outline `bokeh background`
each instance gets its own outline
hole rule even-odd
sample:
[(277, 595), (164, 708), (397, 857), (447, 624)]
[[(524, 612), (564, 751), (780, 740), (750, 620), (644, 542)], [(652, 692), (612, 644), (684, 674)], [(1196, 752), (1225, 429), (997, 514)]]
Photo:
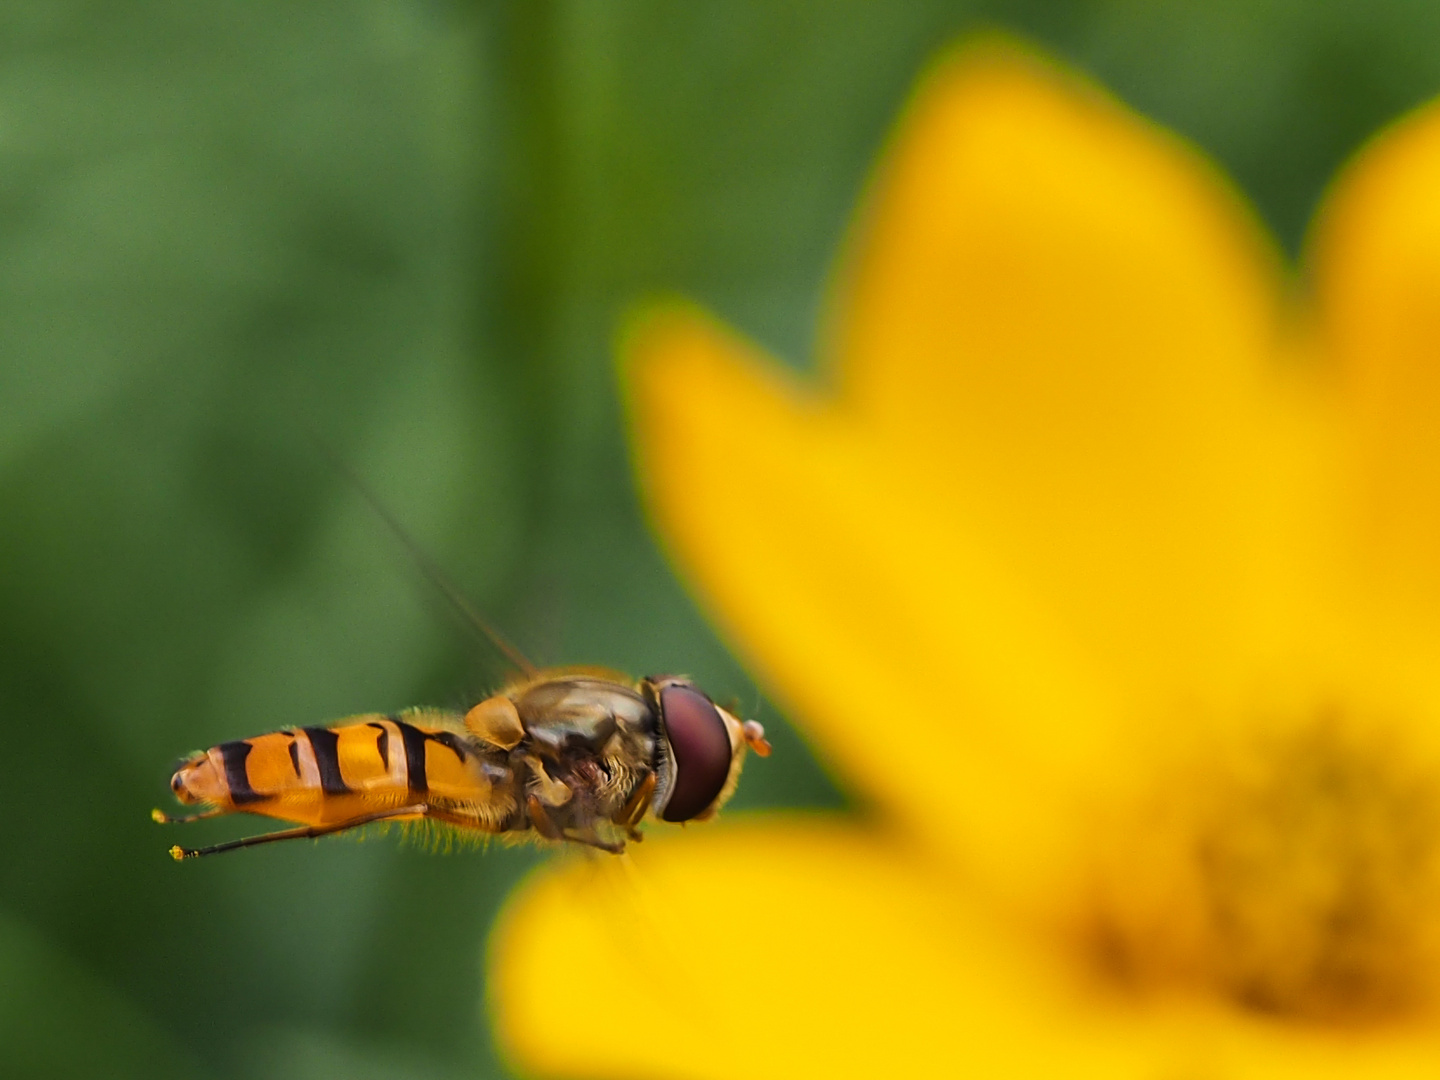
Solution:
[[(999, 27), (1027, 37), (1202, 146), (1234, 176), (1294, 256), (1310, 211), (1332, 172), (1377, 126), (1440, 91), (1440, 7), (1429, 0), (946, 3), (317, 0), (308, 3), (3, 1), (0, 12), (0, 741), (0, 1072), (7, 1076), (322, 1078), (502, 1076), (483, 1017), (482, 955), (487, 928), (510, 886), (541, 856), (523, 849), (436, 856), (389, 838), (287, 845), (177, 867), (164, 853), (176, 834), (149, 823), (177, 755), (225, 739), (367, 711), (472, 700), (497, 674), (316, 446), (325, 443), (366, 478), (464, 589), (538, 660), (690, 672), (719, 698), (737, 697), (772, 729), (777, 755), (749, 771), (735, 808), (844, 804), (844, 797), (702, 622), (648, 535), (631, 486), (610, 354), (617, 318), (636, 297), (659, 290), (690, 295), (804, 368), (830, 261), (881, 141), (924, 61), (963, 32)], [(187, 843), (252, 831), (237, 821), (191, 827)], [(594, 973), (598, 1001), (623, 1001)]]

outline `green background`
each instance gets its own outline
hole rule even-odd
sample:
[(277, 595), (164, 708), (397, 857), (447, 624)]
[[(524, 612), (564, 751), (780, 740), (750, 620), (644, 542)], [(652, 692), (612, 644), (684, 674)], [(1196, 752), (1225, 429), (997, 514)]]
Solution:
[[(439, 857), (387, 839), (290, 845), (178, 866), (164, 855), (178, 833), (149, 823), (176, 756), (220, 740), (372, 710), (470, 701), (494, 675), (354, 492), (324, 462), (316, 437), (360, 471), (469, 594), (539, 659), (690, 672), (717, 696), (757, 703), (758, 692), (697, 615), (647, 535), (631, 488), (609, 353), (618, 315), (653, 289), (689, 293), (796, 364), (805, 365), (828, 264), (874, 155), (920, 66), (959, 33), (997, 25), (1029, 37), (1208, 149), (1235, 177), (1293, 253), (1326, 179), (1376, 127), (1440, 90), (1440, 4), (1421, 2), (776, 3), (455, 3), (396, 0), (77, 2), (0, 3), (0, 788), (0, 1072), (7, 1076), (286, 1078), (470, 1077), (501, 1074), (482, 1017), (481, 955), (487, 927), (507, 891), (539, 856), (507, 849)], [(778, 754), (750, 770), (735, 806), (840, 805), (842, 797), (770, 705), (759, 704)], [(624, 997), (597, 971), (577, 999), (612, 1003), (622, 1024)], [(187, 843), (254, 831), (239, 821), (187, 828)]]

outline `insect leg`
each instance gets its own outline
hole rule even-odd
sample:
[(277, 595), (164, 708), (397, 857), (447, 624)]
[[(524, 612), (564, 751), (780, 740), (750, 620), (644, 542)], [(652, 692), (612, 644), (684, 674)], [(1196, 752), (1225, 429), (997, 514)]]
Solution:
[(637, 787), (625, 804), (616, 814), (612, 820), (617, 824), (625, 828), (630, 839), (640, 841), (643, 837), (636, 827), (643, 818), (656, 786), (656, 775), (651, 771)]
[(169, 815), (158, 809), (151, 810), (151, 819), (157, 823), (166, 824), (176, 823), (181, 824), (228, 814), (233, 812), (227, 808), (217, 807), (208, 810), (188, 815), (176, 816)]
[(423, 813), (426, 818), (467, 830), (484, 832), (493, 834), (498, 830), (489, 826), (480, 818), (459, 813), (453, 810), (428, 804)]
[(540, 758), (532, 754), (527, 754), (523, 759), (530, 768), (539, 784), (538, 798), (541, 803), (550, 807), (560, 807), (571, 799), (573, 792), (564, 782), (553, 779), (546, 770)]
[(533, 826), (540, 835), (550, 839), (558, 840), (565, 839), (562, 830), (551, 818), (545, 807), (534, 793), (527, 795), (526, 806), (528, 815)]
[(625, 850), (625, 842), (610, 842), (603, 840), (592, 825), (584, 829), (574, 829), (564, 832), (562, 838), (568, 841), (580, 843), (613, 854), (622, 854)]
[(529, 817), (536, 832), (547, 839), (576, 842), (602, 850), (612, 854), (621, 854), (625, 849), (625, 844), (603, 841), (592, 826), (582, 830), (566, 830), (556, 823), (543, 803), (535, 794), (531, 793), (527, 797), (526, 806)]
[(188, 849), (175, 845), (170, 850), (171, 855), (176, 861), (284, 840), (320, 837), (380, 821), (402, 817), (423, 816), (428, 809), (424, 804), (397, 808), (366, 815), (346, 821), (327, 825), (305, 826), (240, 839), (198, 849)]

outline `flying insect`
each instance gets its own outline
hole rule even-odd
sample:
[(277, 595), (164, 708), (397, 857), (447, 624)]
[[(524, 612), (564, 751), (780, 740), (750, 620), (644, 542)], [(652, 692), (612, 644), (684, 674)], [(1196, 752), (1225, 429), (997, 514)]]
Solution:
[(181, 803), (201, 805), (201, 811), (181, 818), (153, 810), (156, 822), (185, 822), (242, 812), (295, 823), (295, 827), (196, 849), (173, 846), (169, 852), (178, 860), (283, 840), (323, 836), (381, 822), (432, 822), (461, 832), (574, 843), (617, 854), (642, 837), (639, 826), (648, 819), (675, 823), (712, 818), (735, 790), (747, 749), (767, 757), (771, 749), (759, 722), (739, 720), (681, 675), (634, 679), (600, 668), (537, 668), (483, 621), (364, 486), (351, 477), (430, 579), (470, 624), (505, 656), (517, 675), (499, 691), (463, 712), (428, 708), (352, 717), (333, 725), (298, 727), (219, 744), (182, 761), (170, 784)]
[(323, 836), (378, 822), (428, 820), (461, 830), (574, 842), (617, 854), (642, 836), (638, 827), (647, 817), (673, 823), (712, 818), (734, 791), (747, 749), (766, 757), (770, 749), (759, 722), (738, 720), (683, 677), (627, 678), (601, 669), (535, 670), (463, 713), (423, 708), (390, 715), (361, 715), (328, 727), (299, 727), (221, 744), (191, 757), (175, 772), (170, 785), (181, 802), (204, 805), (202, 812), (180, 819), (154, 811), (156, 821), (185, 821), (243, 812), (295, 822), (298, 827), (196, 849), (173, 847), (170, 854), (181, 859), (286, 839)]

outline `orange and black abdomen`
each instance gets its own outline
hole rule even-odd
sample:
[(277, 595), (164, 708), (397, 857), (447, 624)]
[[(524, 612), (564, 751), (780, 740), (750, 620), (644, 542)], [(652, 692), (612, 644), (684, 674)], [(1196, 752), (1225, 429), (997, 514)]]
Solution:
[(221, 744), (193, 757), (178, 769), (171, 786), (182, 802), (210, 804), (224, 811), (242, 811), (310, 825), (328, 825), (418, 803), (446, 806), (477, 817), (477, 825), (501, 821), (513, 807), (508, 769), (493, 761), (465, 735), (461, 716), (427, 709), (393, 716), (376, 714), (356, 717), (336, 726), (295, 728)]

